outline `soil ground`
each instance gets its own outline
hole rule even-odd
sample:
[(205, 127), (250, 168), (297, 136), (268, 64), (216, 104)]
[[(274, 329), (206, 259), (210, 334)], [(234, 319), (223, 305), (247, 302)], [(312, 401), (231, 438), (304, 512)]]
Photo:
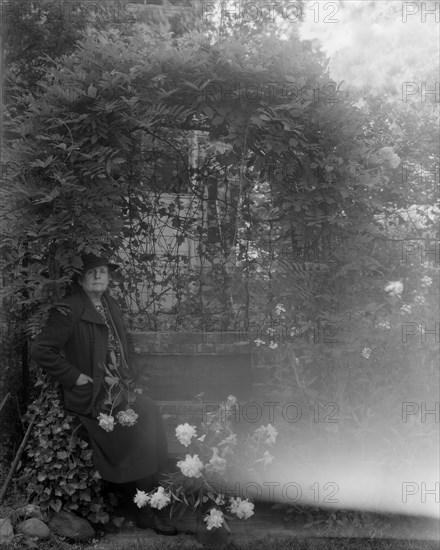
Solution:
[[(258, 505), (254, 515), (248, 520), (235, 519), (228, 522), (231, 532), (227, 548), (235, 549), (266, 548), (305, 550), (334, 550), (338, 549), (363, 550), (371, 549), (378, 550), (439, 550), (439, 526), (437, 520), (430, 518), (420, 518), (396, 516), (382, 516), (378, 514), (370, 516), (368, 524), (358, 526), (354, 529), (350, 522), (331, 530), (324, 530), (322, 524), (314, 524), (310, 527), (304, 527), (306, 522), (301, 512), (291, 518), (289, 522), (284, 522), (282, 511), (273, 509), (269, 506)], [(178, 527), (179, 533), (176, 537), (161, 536), (148, 529), (144, 530), (138, 529), (130, 519), (130, 512), (125, 512), (128, 519), (118, 531), (106, 534), (86, 550), (131, 550), (172, 548), (188, 550), (202, 548), (195, 537), (196, 525), (195, 518), (189, 514), (184, 516), (181, 520), (172, 519), (171, 523)]]

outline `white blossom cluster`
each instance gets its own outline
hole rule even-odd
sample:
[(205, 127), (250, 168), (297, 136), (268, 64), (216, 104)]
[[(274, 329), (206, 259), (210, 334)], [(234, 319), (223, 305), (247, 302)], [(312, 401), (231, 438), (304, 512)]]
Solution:
[[(254, 514), (254, 504), (248, 501), (248, 499), (243, 500), (239, 497), (230, 497), (230, 503), (228, 508), (230, 512), (236, 514), (239, 519), (247, 519)], [(208, 530), (221, 527), (225, 521), (224, 515), (222, 511), (216, 508), (211, 508), (208, 514), (204, 517), (204, 521), (206, 522)]]
[(197, 454), (193, 455), (187, 454), (186, 455), (185, 459), (177, 462), (177, 465), (181, 471), (184, 476), (198, 478), (202, 476), (202, 471), (204, 466)]
[[(177, 466), (184, 478), (180, 481), (179, 476), (170, 478), (165, 484), (154, 491), (147, 493), (138, 489), (133, 501), (140, 508), (147, 505), (160, 510), (175, 500), (183, 502), (176, 494), (184, 497), (185, 505), (200, 511), (206, 525), (207, 530), (218, 529), (224, 525), (227, 530), (226, 517), (222, 510), (231, 512), (241, 519), (246, 519), (252, 516), (254, 512), (254, 505), (248, 499), (244, 500), (239, 497), (227, 497), (222, 493), (217, 494), (210, 486), (209, 476), (204, 480), (205, 474), (213, 474), (224, 477), (228, 469), (230, 457), (234, 457), (235, 448), (238, 444), (237, 435), (227, 430), (223, 437), (219, 437), (214, 447), (203, 442), (207, 436), (208, 441), (216, 427), (209, 423), (209, 432), (199, 437), (196, 426), (185, 423), (177, 426), (175, 431), (176, 437), (184, 447), (189, 448), (185, 457), (177, 462)], [(278, 432), (272, 425), (261, 426), (253, 432), (252, 450), (260, 449), (260, 443), (271, 447), (275, 445)], [(187, 503), (186, 498), (192, 495), (191, 477), (195, 479), (195, 487), (205, 487), (196, 502)], [(274, 462), (274, 457), (267, 449), (261, 458), (255, 459), (255, 463), (261, 463), (265, 466)], [(237, 398), (230, 394), (224, 404), (230, 411), (238, 405)], [(113, 425), (114, 419), (109, 419), (108, 415), (102, 415), (101, 420), (102, 426)], [(120, 418), (125, 421), (132, 417), (125, 411), (126, 415)], [(185, 494), (188, 489), (189, 493)]]
[(143, 491), (138, 490), (133, 500), (139, 508), (146, 506), (148, 504), (151, 508), (161, 509), (165, 507), (169, 504), (171, 499), (169, 494), (165, 491), (164, 487), (160, 487), (153, 493), (147, 493)]
[(361, 352), (362, 357), (366, 358), (364, 359), (369, 359), (369, 358), (371, 354), (371, 348), (367, 347), (365, 347)]
[(257, 459), (256, 462), (262, 462), (264, 467), (270, 464), (274, 461), (275, 457), (268, 451), (266, 450), (262, 458), (261, 459)]
[(138, 418), (139, 415), (132, 409), (126, 409), (126, 410), (118, 412), (117, 417), (118, 422), (123, 426), (133, 426), (136, 422)]
[(101, 412), (98, 416), (98, 423), (101, 428), (108, 432), (113, 432), (116, 422), (126, 427), (130, 427), (135, 424), (139, 416), (134, 410), (129, 408), (125, 410), (117, 412), (116, 418), (110, 414), (106, 414)]
[(204, 520), (206, 522), (207, 526), (207, 530), (211, 530), (215, 528), (220, 528), (224, 522), (224, 516), (221, 510), (214, 508), (213, 507), (205, 517)]
[(232, 513), (236, 514), (239, 519), (247, 519), (253, 515), (254, 511), (254, 504), (248, 501), (248, 499), (243, 500), (239, 497), (233, 498), (235, 497), (230, 497), (230, 505), (229, 509)]
[(273, 427), (270, 423), (266, 426), (261, 426), (255, 430), (254, 435), (258, 438), (264, 441), (264, 443), (270, 446), (274, 446), (277, 438), (278, 432), (275, 427)]
[(190, 445), (192, 438), (196, 436), (196, 427), (187, 423), (177, 426), (176, 431), (175, 429), (176, 436), (179, 441), (183, 446), (187, 447)]
[(400, 297), (403, 291), (403, 283), (400, 281), (391, 281), (386, 285), (385, 290), (387, 292), (393, 296)]
[(277, 304), (275, 308), (275, 312), (277, 316), (281, 316), (282, 314), (286, 312), (286, 310), (283, 304), (279, 303), (280, 304)]
[(429, 287), (432, 285), (433, 281), (431, 277), (429, 276), (423, 276), (421, 279), (421, 285), (424, 287)]
[(226, 472), (227, 463), (226, 459), (223, 458), (218, 455), (218, 448), (213, 447), (213, 455), (209, 462), (206, 465), (206, 471), (208, 472), (217, 473), (221, 475)]

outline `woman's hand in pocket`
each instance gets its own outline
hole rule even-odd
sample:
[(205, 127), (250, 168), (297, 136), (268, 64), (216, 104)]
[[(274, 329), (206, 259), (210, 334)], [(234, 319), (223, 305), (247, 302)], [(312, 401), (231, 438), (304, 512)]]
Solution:
[(75, 383), (76, 386), (81, 386), (89, 383), (93, 383), (93, 379), (90, 377), (82, 373), (81, 373)]

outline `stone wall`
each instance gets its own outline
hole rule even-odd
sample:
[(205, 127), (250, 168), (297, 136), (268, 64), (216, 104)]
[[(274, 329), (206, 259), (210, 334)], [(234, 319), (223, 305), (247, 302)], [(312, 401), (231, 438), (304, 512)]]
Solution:
[(213, 405), (225, 400), (231, 393), (241, 401), (248, 401), (252, 398), (254, 379), (250, 341), (240, 340), (238, 333), (212, 332), (187, 333), (179, 332), (143, 332), (129, 334), (131, 352), (130, 361), (139, 371), (145, 395), (152, 397), (160, 406), (167, 429), (171, 455), (181, 453), (181, 447), (175, 439), (174, 430), (178, 424), (186, 422), (200, 424), (206, 411), (211, 410)]

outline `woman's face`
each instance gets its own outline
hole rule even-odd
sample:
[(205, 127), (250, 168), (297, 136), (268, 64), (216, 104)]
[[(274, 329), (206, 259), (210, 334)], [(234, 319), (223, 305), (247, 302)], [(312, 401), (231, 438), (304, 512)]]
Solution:
[(89, 294), (95, 295), (100, 295), (104, 293), (108, 286), (109, 282), (109, 277), (108, 266), (104, 265), (90, 269), (79, 279), (79, 283), (85, 292)]

